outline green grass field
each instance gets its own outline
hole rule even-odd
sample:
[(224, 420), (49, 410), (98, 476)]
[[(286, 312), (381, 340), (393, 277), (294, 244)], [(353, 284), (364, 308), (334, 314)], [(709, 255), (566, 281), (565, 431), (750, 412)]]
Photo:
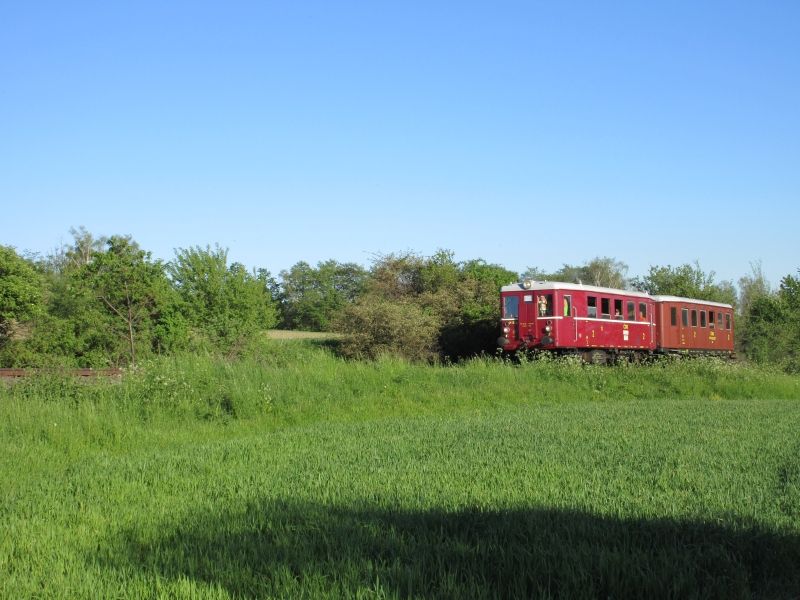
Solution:
[(741, 365), (696, 361), (628, 367), (588, 367), (559, 361), (512, 364), (486, 359), (455, 366), (420, 366), (389, 359), (371, 363), (345, 362), (310, 341), (272, 341), (259, 356), (235, 363), (199, 356), (159, 360), (117, 380), (89, 382), (49, 377), (0, 384), (0, 597), (382, 598), (563, 597), (799, 597), (800, 586), (800, 378)]

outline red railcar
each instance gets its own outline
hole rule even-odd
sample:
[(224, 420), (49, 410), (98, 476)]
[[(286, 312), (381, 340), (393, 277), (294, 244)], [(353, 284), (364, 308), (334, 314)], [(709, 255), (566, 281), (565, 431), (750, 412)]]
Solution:
[[(528, 280), (521, 283), (504, 286), (501, 290), (502, 334), (497, 343), (504, 350), (536, 349), (577, 354), (592, 362), (606, 362), (609, 356), (620, 355), (636, 356), (658, 352), (693, 351), (733, 353), (733, 313), (730, 305), (664, 296), (652, 296), (641, 292), (558, 282), (536, 282)], [(697, 326), (672, 325), (674, 316), (680, 324), (686, 309), (690, 324), (697, 318)], [(709, 324), (713, 315), (714, 325)]]
[(658, 350), (665, 352), (681, 351), (729, 354), (734, 353), (734, 326), (733, 309), (731, 305), (706, 301), (669, 296), (652, 296), (656, 306), (656, 340)]

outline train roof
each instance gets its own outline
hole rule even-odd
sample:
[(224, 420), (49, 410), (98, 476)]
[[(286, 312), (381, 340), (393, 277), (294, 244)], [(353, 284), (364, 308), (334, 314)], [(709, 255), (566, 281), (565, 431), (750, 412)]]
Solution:
[(538, 290), (573, 290), (639, 297), (646, 298), (651, 298), (648, 294), (638, 291), (626, 290), (572, 283), (552, 281), (539, 281), (525, 280), (527, 281), (502, 286), (501, 291), (504, 292)]
[(728, 304), (711, 301), (681, 297), (666, 295), (654, 295), (652, 297), (655, 302), (679, 302), (692, 303), (715, 306), (724, 308), (733, 309), (732, 305)]
[(573, 290), (613, 295), (621, 295), (652, 299), (656, 302), (682, 302), (700, 304), (732, 309), (732, 305), (724, 303), (666, 295), (651, 295), (643, 292), (572, 283), (552, 281), (536, 281), (529, 280), (502, 286), (501, 292), (506, 292), (538, 290)]

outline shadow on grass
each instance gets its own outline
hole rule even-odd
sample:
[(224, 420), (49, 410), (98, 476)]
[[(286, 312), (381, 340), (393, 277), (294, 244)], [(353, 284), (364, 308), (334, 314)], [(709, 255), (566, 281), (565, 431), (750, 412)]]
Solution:
[(744, 524), (724, 526), (705, 523), (662, 520), (620, 520), (571, 511), (539, 510), (432, 512), (340, 508), (310, 503), (266, 502), (238, 512), (216, 517), (200, 513), (185, 522), (168, 525), (156, 536), (131, 530), (104, 544), (101, 554), (91, 557), (93, 563), (151, 580), (187, 580), (222, 588), (236, 597), (349, 597), (368, 595), (431, 598), (519, 597), (664, 598), (797, 597), (800, 593), (800, 536), (780, 535)]

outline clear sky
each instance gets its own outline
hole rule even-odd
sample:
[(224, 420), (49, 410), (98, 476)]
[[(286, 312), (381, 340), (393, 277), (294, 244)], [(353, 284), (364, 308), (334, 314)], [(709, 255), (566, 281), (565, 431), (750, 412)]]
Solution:
[(772, 284), (800, 267), (800, 2), (543, 2), (399, 1), (217, 2), (188, 1), (84, 2), (0, 2), (0, 243), (44, 254), (70, 239), (69, 227), (82, 225), (96, 235), (129, 234), (158, 258), (171, 259), (174, 248), (220, 243), (232, 259), (276, 273), (301, 260), (313, 263), (331, 258), (368, 265), (374, 254), (410, 250), (426, 254), (447, 247), (461, 260), (480, 257), (521, 272), (529, 265), (549, 269), (606, 255), (628, 263), (631, 275), (645, 274), (649, 266), (698, 261), (720, 279), (738, 280), (759, 259)]

